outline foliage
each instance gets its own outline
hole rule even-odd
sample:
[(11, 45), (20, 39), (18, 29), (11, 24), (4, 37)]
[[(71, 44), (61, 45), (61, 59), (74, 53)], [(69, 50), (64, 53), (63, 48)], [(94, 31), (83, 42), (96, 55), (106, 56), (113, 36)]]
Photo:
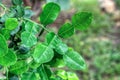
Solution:
[[(21, 79), (22, 80), (65, 80), (63, 79), (72, 80), (78, 80), (78, 78), (74, 72), (65, 72), (63, 69), (62, 71), (58, 69), (57, 68), (62, 61), (62, 67), (68, 66), (71, 70), (85, 70), (86, 68), (86, 64), (84, 60), (80, 54), (69, 47), (62, 41), (62, 38), (66, 38), (71, 37), (74, 33), (75, 31), (80, 30), (85, 30), (90, 24), (92, 20), (92, 14), (88, 12), (79, 12), (73, 15), (71, 22), (67, 23), (64, 23), (59, 30), (57, 34), (51, 31), (46, 28), (49, 24), (53, 23), (57, 18), (60, 12), (60, 6), (57, 4), (53, 2), (48, 3), (44, 6), (43, 10), (40, 15), (40, 20), (41, 24), (35, 22), (31, 20), (30, 19), (32, 15), (31, 11), (27, 8), (23, 6), (23, 4), (22, 0), (12, 0), (12, 5), (10, 8), (6, 8), (5, 5), (4, 5), (0, 3), (1, 8), (5, 9), (5, 13), (4, 15), (0, 17), (0, 61), (1, 71), (5, 71), (6, 79), (9, 80)], [(45, 41), (41, 41), (39, 40), (44, 30), (47, 32), (45, 39)], [(56, 70), (52, 70), (53, 68), (55, 69), (56, 67)], [(63, 75), (63, 73), (65, 74), (67, 75)]]
[(82, 11), (89, 11), (93, 13), (94, 18), (92, 24), (91, 22), (91, 27), (84, 32), (76, 32), (76, 35), (74, 35), (66, 40), (63, 41), (69, 45), (69, 46), (74, 47), (75, 50), (82, 54), (84, 58), (85, 58), (88, 65), (88, 69), (84, 71), (78, 71), (78, 74), (80, 78), (80, 80), (116, 80), (114, 79), (119, 80), (120, 78), (120, 69), (120, 64), (119, 66), (120, 60), (119, 58), (120, 54), (120, 48), (119, 43), (117, 48), (115, 44), (113, 44), (113, 42), (115, 37), (113, 33), (117, 32), (114, 29), (114, 25), (112, 24), (113, 22), (108, 14), (101, 13), (97, 0), (72, 0), (73, 6), (76, 9)]

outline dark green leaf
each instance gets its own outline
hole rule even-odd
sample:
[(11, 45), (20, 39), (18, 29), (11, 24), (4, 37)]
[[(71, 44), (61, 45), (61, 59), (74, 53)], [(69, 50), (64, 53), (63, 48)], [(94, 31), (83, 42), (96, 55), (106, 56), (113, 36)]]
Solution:
[(23, 74), (22, 73), (21, 80), (38, 80), (37, 77), (34, 72), (28, 72)]
[(49, 2), (51, 3), (46, 4), (41, 14), (40, 15), (40, 20), (42, 24), (46, 26), (47, 25), (53, 23), (56, 19), (60, 11), (60, 9), (59, 5), (55, 4), (57, 3)]
[(18, 20), (15, 18), (8, 18), (5, 23), (5, 28), (9, 30), (11, 30), (15, 29), (18, 25)]
[(48, 62), (53, 58), (54, 54), (53, 50), (48, 46), (40, 43), (36, 45), (33, 55), (34, 60), (38, 63), (42, 63), (40, 64)]
[(92, 20), (92, 13), (86, 12), (78, 12), (80, 13), (75, 13), (77, 14), (73, 15), (72, 20), (72, 24), (76, 29), (80, 30), (84, 30), (91, 24)]
[(66, 53), (63, 57), (65, 64), (70, 68), (74, 70), (81, 70), (86, 68), (86, 65), (84, 60), (80, 55), (80, 54), (71, 49), (69, 49), (67, 53), (66, 51)]
[(16, 16), (19, 17), (23, 17), (25, 13), (24, 8), (23, 6), (18, 5), (16, 8), (17, 13)]
[[(51, 71), (46, 69), (44, 65), (41, 65), (37, 70), (37, 71), (39, 74), (41, 78), (41, 80), (49, 80), (49, 78), (51, 75)], [(50, 74), (50, 75), (49, 76), (49, 74)]]
[(0, 34), (0, 55), (1, 57), (5, 55), (6, 53), (7, 55), (8, 49), (7, 43), (3, 35)]
[(31, 33), (29, 32), (23, 31), (25, 32), (22, 32), (21, 36), (22, 44), (26, 46), (27, 47), (31, 47), (37, 43), (37, 39), (35, 35), (34, 34), (33, 35), (31, 31)]
[(68, 23), (64, 23), (66, 24), (62, 25), (58, 32), (58, 35), (63, 38), (67, 38), (73, 35), (75, 31), (74, 30), (74, 26), (73, 28), (72, 24)]
[(17, 60), (17, 58), (15, 54), (12, 50), (8, 50), (8, 53), (1, 57), (0, 58), (0, 65), (5, 66), (9, 66), (15, 64), (15, 63)]
[(14, 74), (18, 74), (16, 75), (24, 73), (28, 70), (28, 66), (26, 62), (24, 61), (19, 61), (17, 62), (13, 65), (10, 67), (10, 72)]

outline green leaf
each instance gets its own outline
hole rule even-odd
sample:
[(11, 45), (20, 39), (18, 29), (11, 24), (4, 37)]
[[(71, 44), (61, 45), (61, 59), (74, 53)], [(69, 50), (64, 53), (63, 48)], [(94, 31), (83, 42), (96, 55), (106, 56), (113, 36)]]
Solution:
[(39, 32), (40, 28), (40, 27), (35, 24), (31, 22), (27, 22), (25, 25), (25, 29), (26, 31), (31, 33), (36, 34)]
[(48, 45), (49, 46), (54, 49), (56, 49), (54, 50), (60, 54), (65, 54), (65, 53), (68, 49), (67, 45), (62, 42), (57, 35), (54, 34), (56, 33), (51, 32), (47, 34), (46, 37), (46, 42)]
[(18, 74), (16, 75), (24, 73), (28, 70), (28, 66), (26, 62), (27, 61), (19, 61), (15, 63), (15, 64), (10, 67), (10, 72), (14, 74)]
[(60, 42), (57, 44), (56, 45), (55, 51), (60, 54), (63, 55), (68, 51), (68, 49), (67, 45), (62, 42)]
[(12, 50), (8, 50), (8, 53), (1, 57), (0, 58), (0, 65), (5, 66), (9, 66), (15, 64), (15, 63), (17, 60), (17, 58), (15, 54)]
[(64, 80), (67, 80), (67, 74), (65, 70), (57, 70), (56, 75), (60, 77)]
[(24, 8), (23, 6), (19, 5), (17, 5), (16, 10), (17, 14), (15, 15), (18, 17), (23, 17), (25, 13)]
[(30, 64), (30, 68), (34, 69), (38, 68), (41, 64), (39, 63), (34, 62), (36, 61), (32, 61)]
[(39, 73), (41, 80), (51, 80), (49, 79), (52, 73), (49, 67), (49, 70), (46, 66), (42, 65), (37, 69), (38, 74)]
[(63, 57), (65, 64), (70, 68), (74, 70), (81, 70), (86, 69), (86, 65), (84, 60), (80, 55), (80, 54), (71, 49), (69, 49), (67, 53), (66, 51), (66, 53)]
[(33, 55), (34, 60), (38, 63), (42, 63), (40, 64), (48, 62), (53, 58), (54, 54), (53, 50), (48, 46), (41, 43), (38, 43), (35, 48)]
[(79, 80), (78, 76), (73, 72), (67, 72), (67, 74), (68, 80)]
[(61, 9), (64, 10), (71, 8), (70, 7), (70, 0), (47, 0), (47, 2), (54, 2), (60, 5)]
[(40, 20), (42, 24), (46, 26), (47, 25), (53, 23), (56, 19), (60, 11), (60, 6), (55, 3), (51, 2), (49, 3), (47, 3), (44, 8), (41, 14), (40, 15)]
[(38, 80), (36, 74), (33, 72), (26, 72), (28, 73), (23, 73), (21, 77), (21, 80)]
[(9, 30), (14, 30), (18, 25), (18, 20), (15, 18), (8, 18), (5, 23), (5, 28)]
[(46, 42), (51, 48), (55, 48), (57, 43), (59, 43), (59, 38), (54, 34), (56, 33), (51, 32), (47, 34), (46, 37)]
[(75, 31), (74, 30), (74, 26), (73, 28), (72, 24), (68, 23), (66, 23), (62, 25), (58, 32), (58, 35), (63, 38), (67, 38), (73, 35)]
[(0, 34), (0, 55), (1, 57), (5, 55), (8, 51), (8, 48), (7, 43), (3, 35)]
[(5, 38), (7, 41), (10, 37), (10, 31), (8, 29), (2, 28), (1, 30), (0, 28), (0, 32)]
[(23, 44), (27, 47), (31, 47), (37, 43), (37, 39), (35, 35), (34, 34), (33, 35), (31, 31), (31, 33), (29, 32), (23, 31), (25, 32), (22, 32), (21, 36), (22, 44)]
[(86, 12), (78, 12), (80, 13), (76, 13), (76, 14), (72, 16), (72, 24), (76, 29), (80, 30), (84, 30), (91, 24), (92, 20), (92, 13)]

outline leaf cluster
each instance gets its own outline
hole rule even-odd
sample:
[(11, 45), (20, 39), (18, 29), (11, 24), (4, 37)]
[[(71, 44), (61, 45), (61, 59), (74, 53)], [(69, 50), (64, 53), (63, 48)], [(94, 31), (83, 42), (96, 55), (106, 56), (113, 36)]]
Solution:
[[(86, 69), (86, 64), (84, 60), (80, 54), (69, 47), (62, 41), (62, 38), (67, 38), (73, 35), (76, 29), (77, 30), (85, 30), (90, 24), (92, 20), (92, 14), (88, 12), (79, 12), (73, 15), (72, 18), (71, 22), (64, 23), (59, 30), (58, 33), (51, 32), (51, 31), (47, 29), (47, 26), (52, 23), (56, 20), (60, 12), (60, 6), (57, 4), (53, 2), (47, 3), (44, 7), (40, 15), (40, 24), (35, 22), (31, 20), (30, 19), (32, 15), (31, 13), (32, 11), (27, 8), (23, 6), (22, 0), (12, 0), (12, 4), (14, 4), (9, 8), (4, 7), (6, 8), (6, 12), (0, 19), (0, 66), (2, 66), (2, 70), (4, 70), (5, 68), (6, 79), (14, 80), (15, 77), (20, 79), (23, 80), (66, 80), (66, 79), (70, 80), (74, 80), (70, 78), (72, 74), (74, 78), (77, 76), (73, 73), (69, 73), (71, 72), (66, 73), (65, 79), (64, 78), (65, 77), (59, 75), (63, 73), (61, 72), (57, 72), (51, 69), (59, 67), (61, 64), (61, 62), (63, 63), (62, 67), (68, 66), (67, 67), (73, 70), (81, 70)], [(44, 30), (47, 31), (44, 42), (39, 41), (39, 39), (42, 34)], [(75, 79), (77, 80), (79, 79), (77, 78)], [(60, 64), (58, 64), (59, 61), (60, 63)]]

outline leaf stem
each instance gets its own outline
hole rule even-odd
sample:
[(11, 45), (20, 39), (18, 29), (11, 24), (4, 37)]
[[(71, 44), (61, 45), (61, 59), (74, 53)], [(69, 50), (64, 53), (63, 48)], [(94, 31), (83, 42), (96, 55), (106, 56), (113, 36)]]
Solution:
[(6, 7), (4, 5), (0, 3), (0, 6), (4, 9), (6, 10)]
[(43, 34), (44, 30), (43, 28), (38, 35), (39, 36), (41, 36)]

